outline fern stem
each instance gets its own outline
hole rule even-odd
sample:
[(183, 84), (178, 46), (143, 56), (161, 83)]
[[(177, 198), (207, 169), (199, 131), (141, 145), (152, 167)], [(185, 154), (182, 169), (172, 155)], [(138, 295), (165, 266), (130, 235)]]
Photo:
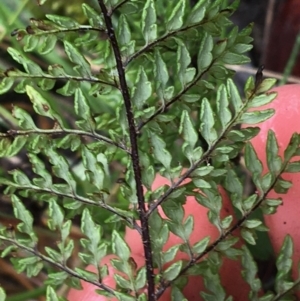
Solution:
[(91, 132), (80, 130), (66, 129), (68, 128), (60, 129), (52, 129), (46, 130), (36, 128), (38, 129), (30, 130), (10, 130), (6, 133), (0, 133), (0, 137), (24, 136), (37, 133), (37, 134), (52, 135), (56, 135), (73, 134), (79, 136), (83, 136), (90, 137), (95, 140), (102, 141), (108, 144), (116, 147), (124, 151), (129, 154), (130, 154), (130, 150), (126, 148), (126, 146), (120, 143), (115, 142), (107, 137), (103, 135), (101, 135), (96, 132), (95, 131)]
[(279, 85), (283, 85), (286, 84), (288, 78), (291, 74), (296, 63), (300, 47), (300, 31), (299, 31), (296, 37), (291, 53), (284, 70), (283, 74), (283, 78), (280, 80)]
[(149, 224), (146, 215), (147, 210), (145, 206), (144, 191), (143, 193), (141, 170), (139, 163), (140, 162), (138, 148), (138, 140), (135, 123), (129, 91), (126, 80), (125, 73), (125, 68), (122, 62), (122, 58), (112, 22), (111, 15), (108, 11), (103, 1), (104, 0), (97, 0), (103, 14), (104, 20), (106, 24), (107, 32), (114, 54), (116, 62), (116, 65), (120, 83), (120, 87), (124, 102), (129, 129), (129, 134), (131, 146), (131, 157), (136, 186), (137, 197), (138, 201), (138, 212), (141, 223), (142, 233), (142, 239), (144, 250), (146, 266), (148, 289), (148, 301), (156, 301), (152, 254), (152, 250), (149, 231)]
[[(175, 96), (169, 101), (168, 102), (164, 104), (164, 110), (165, 110), (177, 101), (179, 101), (182, 96), (186, 93), (199, 82), (199, 80), (203, 77), (205, 73), (207, 73), (214, 64), (215, 62), (215, 60), (213, 60), (211, 64), (208, 66), (206, 70), (199, 74), (187, 85)], [(162, 109), (160, 108), (151, 116), (146, 120), (140, 123), (137, 129), (138, 132), (140, 132), (142, 128), (162, 113)]]

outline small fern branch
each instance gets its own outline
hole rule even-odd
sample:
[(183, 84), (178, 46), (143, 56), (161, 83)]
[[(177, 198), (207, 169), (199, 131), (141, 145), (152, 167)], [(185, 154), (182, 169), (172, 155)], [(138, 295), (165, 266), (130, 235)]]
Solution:
[(145, 121), (140, 123), (137, 129), (138, 132), (140, 132), (143, 127), (150, 122), (156, 117), (162, 113), (169, 107), (177, 101), (179, 101), (182, 96), (186, 93), (193, 87), (197, 84), (200, 79), (207, 73), (214, 64), (215, 60), (207, 67), (208, 68), (197, 76), (196, 76), (194, 80), (190, 83), (181, 91), (169, 101), (164, 105), (164, 110), (160, 109), (162, 108), (159, 109), (151, 116), (146, 120)]
[(144, 46), (128, 58), (124, 64), (125, 67), (132, 61), (139, 57), (143, 54), (150, 51), (161, 43), (170, 38), (175, 37), (180, 33), (183, 33), (191, 29), (196, 28), (205, 24), (208, 22), (213, 22), (213, 19), (209, 20), (204, 20), (198, 23), (181, 28), (177, 30), (172, 31), (165, 34), (155, 40)]
[(0, 240), (4, 242), (10, 243), (25, 251), (26, 251), (41, 259), (42, 261), (46, 262), (59, 269), (66, 272), (67, 273), (71, 276), (79, 279), (94, 285), (99, 288), (113, 295), (114, 295), (114, 290), (112, 289), (108, 286), (103, 283), (102, 283), (95, 281), (90, 280), (83, 276), (77, 273), (73, 270), (66, 266), (44, 255), (36, 250), (21, 244), (19, 242), (12, 238), (10, 238), (0, 235)]
[(19, 184), (5, 180), (6, 184), (19, 190), (26, 190), (26, 189), (38, 192), (42, 192), (51, 194), (59, 197), (72, 199), (77, 201), (83, 204), (99, 207), (100, 207), (110, 212), (119, 217), (123, 220), (131, 227), (135, 229), (140, 233), (141, 233), (141, 228), (134, 220), (134, 219), (124, 215), (111, 206), (107, 204), (103, 201), (95, 201), (85, 197), (75, 194), (67, 193), (63, 193), (54, 189), (55, 188), (49, 189), (51, 188), (40, 188), (39, 186), (33, 185), (24, 185), (20, 186)]
[[(201, 259), (205, 257), (208, 253), (212, 251), (222, 242), (227, 238), (233, 235), (234, 231), (241, 227), (244, 222), (248, 219), (251, 214), (259, 208), (267, 197), (268, 193), (273, 189), (277, 181), (285, 170), (291, 158), (287, 158), (282, 165), (282, 167), (278, 173), (274, 178), (269, 187), (260, 196), (257, 201), (255, 205), (236, 222), (229, 230), (224, 233), (214, 242), (207, 247), (202, 253), (198, 255), (193, 257), (181, 271), (176, 278), (171, 281), (164, 282), (163, 286), (157, 292), (157, 298), (159, 298), (168, 287), (181, 276), (185, 274), (193, 265)], [(280, 300), (280, 296), (272, 301), (276, 300)], [(289, 290), (282, 294), (285, 295)]]
[(232, 119), (227, 126), (216, 140), (207, 150), (200, 159), (193, 164), (175, 183), (161, 196), (157, 200), (156, 202), (152, 202), (147, 213), (148, 218), (153, 212), (159, 206), (185, 181), (192, 173), (194, 171), (202, 164), (208, 161), (211, 156), (213, 152), (217, 147), (219, 143), (225, 139), (228, 133), (236, 124), (243, 114), (247, 108), (248, 103), (252, 100), (255, 95), (254, 94), (248, 98), (241, 109)]
[[(35, 29), (29, 26), (28, 28), (27, 26), (27, 31), (33, 30), (33, 33), (29, 33), (37, 36), (44, 36), (48, 34), (56, 34), (72, 32), (77, 32), (79, 33), (89, 31), (95, 31), (103, 33), (106, 31), (103, 29), (98, 27), (94, 27), (89, 25), (80, 25), (80, 26), (69, 28), (50, 29), (46, 30), (39, 30), (35, 31)], [(11, 35), (15, 35), (14, 33)]]
[(32, 74), (16, 72), (14, 74), (14, 70), (9, 69), (5, 71), (0, 73), (0, 78), (4, 78), (6, 77), (18, 79), (28, 79), (26, 78), (33, 79), (43, 79), (56, 80), (54, 81), (60, 80), (64, 80), (68, 81), (71, 80), (79, 82), (88, 82), (97, 84), (101, 84), (109, 86), (116, 88), (118, 88), (118, 86), (114, 83), (101, 80), (96, 77), (83, 77), (70, 75), (58, 76), (54, 76), (45, 73), (40, 75), (36, 74), (36, 75)]
[(90, 137), (96, 140), (101, 141), (116, 147), (124, 151), (128, 154), (130, 154), (130, 150), (123, 145), (123, 144), (115, 142), (107, 137), (99, 134), (95, 132), (89, 132), (81, 130), (65, 129), (54, 129), (46, 130), (42, 129), (26, 130), (10, 130), (6, 133), (0, 133), (0, 137), (22, 136), (25, 136), (31, 134), (39, 134), (54, 135), (73, 134), (79, 136), (83, 136)]

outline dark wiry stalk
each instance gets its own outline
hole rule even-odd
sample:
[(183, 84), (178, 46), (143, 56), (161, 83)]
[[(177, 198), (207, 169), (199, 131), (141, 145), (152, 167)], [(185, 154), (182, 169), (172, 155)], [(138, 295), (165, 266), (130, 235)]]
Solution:
[(110, 15), (103, 1), (104, 0), (98, 0), (98, 3), (101, 9), (106, 24), (107, 32), (114, 53), (120, 84), (120, 88), (124, 101), (129, 129), (129, 133), (132, 150), (130, 156), (131, 156), (136, 185), (138, 204), (138, 211), (141, 223), (142, 235), (146, 265), (148, 289), (148, 301), (156, 301), (152, 256), (152, 251), (149, 232), (149, 227), (148, 220), (146, 216), (146, 211), (145, 202), (141, 178), (141, 170), (139, 164), (138, 142), (137, 135), (130, 97), (125, 75), (124, 67), (121, 56), (120, 49), (118, 44)]

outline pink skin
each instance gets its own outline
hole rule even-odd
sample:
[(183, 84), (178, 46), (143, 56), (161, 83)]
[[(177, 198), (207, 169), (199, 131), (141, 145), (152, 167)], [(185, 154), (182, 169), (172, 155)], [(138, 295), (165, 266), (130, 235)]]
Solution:
[[(207, 216), (208, 209), (198, 204), (194, 197), (187, 197), (187, 201), (184, 206), (185, 212), (185, 218), (189, 215), (194, 216), (194, 229), (190, 239), (191, 245), (207, 236), (210, 236), (210, 242), (214, 241), (219, 237), (219, 233), (215, 226), (209, 223)], [(241, 273), (241, 265), (239, 261), (225, 259), (220, 271), (222, 283), (228, 295), (232, 295), (235, 300), (248, 300), (249, 287), (242, 278)], [(125, 238), (132, 252), (132, 256), (140, 268), (144, 263), (143, 250), (141, 239), (138, 233), (134, 229), (126, 228)], [(94, 286), (86, 283), (82, 283), (83, 287), (82, 291), (71, 289), (68, 295), (68, 301), (107, 301), (106, 297), (96, 295)], [(205, 290), (202, 277), (198, 276), (189, 276), (188, 283), (184, 289), (184, 294), (187, 299), (191, 301), (201, 301), (203, 300), (198, 293)], [(109, 274), (105, 281), (105, 283), (115, 289), (115, 282), (113, 278), (114, 270), (110, 265), (109, 260), (113, 256), (109, 255), (101, 262), (109, 265)], [(223, 209), (221, 214), (222, 218), (233, 213), (232, 207), (228, 198), (224, 191), (221, 190), (224, 204)], [(175, 245), (183, 241), (179, 238), (171, 233), (169, 238), (164, 248), (166, 250)], [(151, 188), (155, 189), (165, 184), (169, 184), (168, 180), (158, 174)], [(170, 301), (171, 299), (169, 288), (159, 300), (164, 301)], [(186, 253), (178, 252), (175, 260), (187, 259)], [(159, 212), (164, 219), (165, 217), (160, 207)], [(170, 263), (165, 266), (166, 269)], [(240, 235), (237, 231), (236, 235)]]
[[(268, 130), (271, 129), (275, 132), (279, 146), (279, 155), (283, 158), (283, 153), (289, 142), (291, 137), (294, 132), (300, 133), (300, 85), (286, 85), (271, 90), (278, 93), (276, 99), (271, 103), (261, 107), (259, 109), (273, 108), (277, 111), (274, 116), (268, 120), (258, 125), (261, 129), (259, 134), (251, 141), (264, 167), (264, 173), (268, 170), (266, 162), (266, 145)], [(293, 270), (294, 277), (297, 275), (297, 265), (300, 258), (300, 173), (287, 173), (282, 176), (286, 180), (290, 181), (294, 184), (290, 189), (287, 194), (278, 194), (272, 191), (268, 194), (268, 198), (276, 198), (280, 197), (283, 201), (283, 205), (279, 207), (275, 214), (265, 216), (265, 221), (270, 230), (269, 235), (276, 254), (278, 254), (283, 242), (285, 235), (290, 234), (294, 241)], [(300, 157), (294, 157), (293, 161), (300, 160)]]

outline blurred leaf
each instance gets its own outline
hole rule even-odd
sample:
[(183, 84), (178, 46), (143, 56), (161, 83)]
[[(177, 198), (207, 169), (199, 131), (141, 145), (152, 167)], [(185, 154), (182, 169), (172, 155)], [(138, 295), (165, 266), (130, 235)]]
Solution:
[(0, 157), (12, 157), (18, 154), (23, 148), (27, 142), (28, 138), (25, 136), (17, 136), (11, 143), (11, 139), (5, 138), (0, 138)]
[(251, 143), (247, 143), (245, 147), (245, 163), (248, 170), (252, 173), (254, 182), (258, 187), (259, 189), (260, 185), (260, 178), (262, 173), (263, 167), (261, 161), (259, 160), (255, 150)]
[(246, 212), (252, 209), (256, 202), (258, 198), (258, 195), (256, 194), (254, 194), (250, 196), (244, 200), (243, 201), (243, 207)]
[(14, 79), (12, 78), (7, 77), (3, 77), (0, 84), (0, 95), (5, 93), (9, 91), (13, 85), (14, 83)]
[(88, 147), (82, 146), (82, 151), (81, 153), (83, 161), (83, 164), (86, 169), (86, 175), (90, 183), (94, 184), (95, 186), (98, 190), (102, 190), (103, 189), (104, 179), (105, 177), (103, 169), (100, 162), (98, 162), (97, 157), (87, 148)]
[(36, 90), (32, 87), (27, 85), (26, 88), (26, 92), (28, 95), (30, 99), (33, 104), (33, 107), (37, 114), (48, 117), (54, 120), (56, 120), (62, 127), (63, 123), (62, 120), (59, 114), (56, 113), (51, 107), (48, 101)]
[(200, 294), (205, 300), (210, 301), (214, 300), (217, 301), (224, 301), (226, 295), (225, 291), (220, 282), (220, 277), (217, 273), (213, 273), (209, 270), (204, 276), (204, 282), (205, 286), (210, 293), (203, 292), (200, 292)]
[(197, 3), (193, 8), (193, 9), (188, 16), (187, 20), (187, 24), (191, 25), (192, 24), (198, 23), (202, 21), (205, 15), (207, 3), (205, 0), (201, 0), (197, 2)]
[(229, 249), (238, 242), (239, 239), (235, 237), (230, 237), (232, 238), (227, 238), (227, 239), (221, 242), (219, 242), (216, 248), (217, 251), (223, 252)]
[(178, 40), (177, 61), (177, 70), (179, 79), (183, 87), (186, 84), (185, 79), (185, 75), (187, 71), (187, 67), (190, 65), (191, 59), (189, 52), (184, 43), (183, 44), (181, 40)]
[(197, 63), (198, 73), (203, 73), (210, 65), (212, 63), (213, 57), (211, 52), (213, 48), (213, 40), (212, 36), (211, 36), (206, 33), (204, 33), (206, 34), (202, 37), (200, 45), (198, 54)]
[(163, 210), (167, 217), (169, 217), (171, 221), (177, 222), (178, 223), (182, 223), (182, 221), (184, 217), (184, 212), (182, 204), (181, 205), (178, 201), (172, 200), (167, 201), (169, 202), (164, 202), (162, 205)]
[(49, 214), (50, 218), (48, 222), (48, 225), (51, 230), (55, 230), (58, 228), (59, 230), (62, 226), (64, 219), (64, 213), (63, 211), (57, 203), (52, 199), (51, 201), (50, 199), (49, 210)]
[(276, 95), (275, 93), (271, 93), (269, 94), (264, 94), (255, 96), (248, 104), (247, 108), (254, 108), (266, 105), (273, 101), (276, 97)]
[(253, 232), (244, 228), (241, 230), (241, 234), (243, 238), (243, 239), (251, 245), (255, 245), (256, 244), (256, 240), (253, 234)]
[[(266, 92), (267, 91), (272, 88), (275, 84), (277, 80), (273, 78), (267, 78), (262, 81), (262, 82), (259, 86), (256, 92), (257, 94)], [(273, 93), (268, 95), (269, 96), (273, 96), (273, 100), (277, 95), (274, 91)]]
[(171, 281), (176, 278), (179, 274), (181, 270), (182, 266), (182, 261), (177, 261), (165, 270), (164, 269), (163, 275), (164, 279), (168, 280), (166, 281)]
[(204, 98), (202, 101), (201, 107), (200, 120), (201, 122), (200, 127), (200, 131), (202, 135), (207, 142), (210, 147), (217, 139), (218, 138), (217, 133), (214, 127), (215, 123), (214, 116), (211, 106), (208, 100), (209, 99)]
[(285, 238), (279, 254), (277, 258), (276, 265), (278, 272), (276, 276), (275, 285), (275, 289), (277, 293), (281, 293), (284, 291), (289, 289), (293, 284), (292, 282), (287, 282), (290, 278), (290, 272), (292, 268), (293, 243), (292, 239), (288, 234)]
[(70, 42), (66, 41), (64, 41), (64, 45), (65, 51), (71, 62), (75, 64), (74, 70), (78, 73), (78, 75), (89, 78), (92, 77), (91, 69), (90, 65), (86, 59), (80, 52), (80, 51), (73, 46)]
[(117, 31), (120, 45), (126, 45), (130, 43), (131, 38), (131, 34), (129, 25), (124, 15), (121, 15), (119, 19), (118, 25), (118, 29)]
[(75, 91), (75, 101), (74, 105), (75, 111), (77, 115), (85, 120), (89, 120), (91, 119), (91, 115), (90, 108), (86, 99), (81, 89), (77, 88)]
[[(168, 70), (166, 64), (163, 59), (160, 52), (157, 50), (156, 49), (155, 54), (154, 69), (156, 81), (156, 90), (160, 98), (164, 101), (164, 94), (169, 77)], [(147, 0), (149, 1), (151, 0)]]
[(165, 252), (163, 254), (163, 262), (164, 264), (174, 260), (175, 257), (179, 249), (180, 245), (177, 245), (173, 246)]
[(38, 48), (38, 52), (43, 55), (47, 54), (53, 51), (54, 47), (55, 47), (57, 42), (57, 38), (56, 35), (52, 34), (47, 34), (49, 35), (46, 35), (42, 41), (42, 42)]
[(205, 250), (209, 243), (210, 239), (210, 237), (208, 236), (198, 242), (194, 244), (193, 249), (193, 250), (196, 254), (200, 254)]
[(35, 63), (24, 56), (18, 51), (16, 49), (9, 47), (7, 50), (8, 52), (15, 61), (23, 65), (24, 68), (27, 73), (31, 75), (43, 75), (43, 72), (40, 66)]
[(3, 288), (1, 286), (0, 289), (0, 301), (5, 301), (6, 299), (6, 294)]
[(55, 175), (60, 178), (66, 181), (66, 182), (73, 193), (76, 191), (76, 182), (74, 179), (73, 175), (70, 173), (69, 166), (68, 162), (65, 157), (58, 155), (58, 153), (52, 148), (48, 148), (50, 149), (45, 149), (45, 152), (47, 155), (51, 164), (53, 164), (52, 168)]
[(198, 140), (198, 136), (195, 130), (191, 119), (187, 111), (184, 110), (182, 113), (181, 117), (181, 121), (179, 129), (179, 133), (184, 135), (183, 136), (184, 140), (188, 143), (192, 150), (193, 148), (194, 150), (195, 145)]
[(118, 274), (114, 274), (114, 278), (118, 286), (120, 286), (122, 288), (126, 289), (131, 290), (133, 289), (132, 284), (128, 279), (126, 279), (122, 276)]
[(45, 284), (54, 285), (52, 286), (57, 286), (64, 282), (69, 276), (69, 274), (67, 272), (63, 271), (62, 272), (52, 273), (48, 275), (48, 279), (45, 282)]
[(232, 80), (230, 79), (228, 79), (227, 84), (227, 89), (230, 103), (232, 104), (236, 113), (240, 111), (243, 105), (242, 101), (236, 86)]
[(257, 273), (258, 271), (257, 266), (251, 254), (248, 249), (244, 246), (242, 248), (243, 253), (242, 258), (242, 264), (243, 268), (242, 273), (243, 277), (248, 284), (250, 285), (252, 291), (256, 296), (254, 297), (257, 297), (257, 295), (261, 289), (261, 282), (259, 278), (257, 277)]
[(147, 44), (151, 42), (156, 39), (157, 35), (156, 13), (156, 12), (153, 0), (147, 0), (144, 7), (142, 15), (142, 19), (141, 26), (143, 34), (146, 44)]
[(142, 109), (149, 97), (151, 96), (152, 92), (151, 82), (148, 81), (148, 78), (143, 67), (141, 66), (140, 66), (132, 93), (132, 101), (135, 105), (138, 110)]
[(167, 30), (170, 31), (176, 30), (180, 28), (182, 26), (183, 22), (183, 18), (185, 7), (186, 0), (180, 0), (179, 1), (175, 7), (174, 8), (170, 16), (166, 25)]
[(64, 263), (64, 256), (59, 252), (49, 247), (45, 247), (45, 250), (47, 254), (48, 254), (51, 259), (62, 264)]
[(289, 161), (291, 158), (297, 154), (297, 149), (299, 148), (300, 138), (299, 134), (298, 133), (294, 133), (291, 138), (287, 147), (284, 152), (284, 157), (285, 161)]
[(229, 103), (226, 88), (224, 85), (221, 85), (218, 90), (217, 93), (217, 99), (216, 101), (217, 105), (217, 109), (218, 115), (222, 125), (222, 127), (224, 130), (230, 121), (231, 121), (232, 115), (229, 109)]
[(275, 192), (278, 193), (287, 193), (288, 189), (292, 186), (292, 182), (290, 181), (285, 180), (280, 177), (279, 177), (276, 182), (274, 188)]
[(285, 167), (285, 172), (294, 173), (300, 172), (300, 161), (295, 161), (297, 162), (292, 162), (288, 163), (286, 169)]
[(250, 124), (256, 124), (265, 121), (274, 115), (275, 111), (272, 109), (268, 109), (264, 110), (251, 112), (248, 112), (244, 113), (239, 121), (239, 123)]
[(228, 53), (224, 54), (222, 59), (223, 63), (232, 65), (239, 64), (245, 64), (249, 62), (249, 57), (245, 55), (243, 55), (231, 52), (226, 52)]
[(25, 233), (29, 235), (33, 241), (37, 241), (35, 240), (37, 239), (33, 230), (33, 219), (32, 215), (25, 207), (21, 201), (16, 195), (12, 195), (11, 198), (14, 210), (15, 217), (22, 221), (17, 227), (19, 231)]
[(93, 282), (98, 281), (98, 278), (96, 274), (92, 272), (76, 267), (75, 266), (75, 271), (83, 278)]
[(188, 301), (187, 298), (186, 300), (180, 289), (175, 286), (172, 287), (171, 295), (172, 301)]
[(267, 146), (267, 151), (266, 149), (267, 155), (267, 161), (268, 167), (271, 173), (276, 174), (281, 170), (282, 162), (282, 161), (279, 155), (278, 154), (279, 149), (278, 147), (278, 143), (276, 139), (275, 133), (271, 130), (268, 131)]
[[(101, 259), (106, 255), (106, 244), (101, 243), (102, 233), (102, 229), (100, 225), (96, 224), (93, 220), (89, 210), (85, 208), (82, 215), (81, 222), (81, 230), (83, 234), (87, 237), (80, 240), (82, 246), (87, 250), (83, 253), (79, 254), (84, 262), (88, 264), (92, 264), (96, 266), (100, 264)], [(92, 256), (89, 256), (87, 249), (89, 252)]]
[(232, 215), (228, 215), (230, 216), (227, 216), (222, 220), (221, 225), (223, 229), (228, 229), (230, 226), (233, 220), (233, 216)]
[(262, 221), (253, 219), (252, 220), (248, 219), (243, 223), (243, 227), (249, 228), (250, 229), (255, 228), (262, 224)]
[(81, 25), (72, 18), (64, 16), (53, 15), (51, 14), (46, 14), (46, 18), (56, 24), (60, 26), (61, 27), (66, 28), (79, 27), (77, 26)]
[(171, 162), (172, 158), (170, 154), (166, 148), (166, 144), (163, 139), (155, 134), (156, 133), (151, 132), (150, 135), (151, 145), (152, 143), (153, 149), (153, 153), (155, 158), (167, 169), (171, 168), (170, 167)]
[(243, 211), (243, 206), (242, 202), (243, 196), (243, 186), (240, 181), (235, 172), (231, 169), (227, 171), (225, 180), (224, 185), (227, 191), (230, 192), (231, 199), (233, 206), (237, 208), (241, 213), (245, 213)]
[(113, 231), (112, 236), (112, 247), (114, 254), (115, 254), (123, 260), (126, 261), (129, 259), (130, 255), (130, 250), (128, 246), (121, 236), (117, 231)]
[(87, 4), (85, 3), (82, 4), (82, 9), (84, 14), (87, 18), (90, 25), (94, 27), (98, 27), (98, 26), (102, 27), (103, 25), (103, 20), (101, 14)]
[(146, 274), (146, 268), (144, 267), (142, 267), (138, 272), (136, 277), (135, 286), (137, 290), (142, 289), (146, 284), (146, 279), (147, 281)]

